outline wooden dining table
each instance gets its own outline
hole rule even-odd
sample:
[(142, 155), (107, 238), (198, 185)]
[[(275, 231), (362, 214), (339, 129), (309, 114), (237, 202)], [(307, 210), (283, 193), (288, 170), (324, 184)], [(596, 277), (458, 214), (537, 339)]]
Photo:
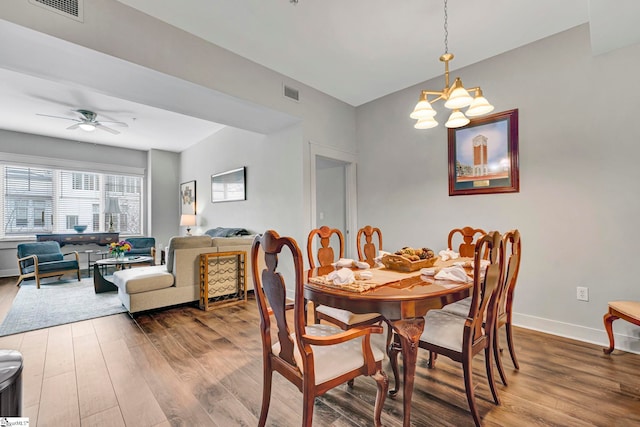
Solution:
[(337, 286), (320, 283), (322, 278), (335, 269), (332, 265), (307, 271), (304, 293), (305, 298), (317, 304), (348, 310), (354, 313), (380, 313), (398, 335), (402, 343), (403, 371), (403, 407), (404, 413), (403, 426), (409, 426), (411, 417), (411, 404), (419, 343), (419, 339), (424, 329), (425, 322), (424, 317), (429, 309), (442, 307), (444, 303), (460, 300), (468, 295), (473, 282), (466, 283), (443, 280), (435, 280), (433, 276), (424, 276), (418, 271), (407, 273), (397, 272), (384, 268), (370, 270), (378, 283), (373, 287), (365, 291), (345, 290)]

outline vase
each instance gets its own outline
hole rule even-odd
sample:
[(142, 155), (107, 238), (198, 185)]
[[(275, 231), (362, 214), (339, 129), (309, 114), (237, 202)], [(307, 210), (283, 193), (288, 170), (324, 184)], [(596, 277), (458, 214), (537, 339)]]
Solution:
[(116, 252), (115, 257), (116, 260), (123, 260), (124, 258), (124, 252)]

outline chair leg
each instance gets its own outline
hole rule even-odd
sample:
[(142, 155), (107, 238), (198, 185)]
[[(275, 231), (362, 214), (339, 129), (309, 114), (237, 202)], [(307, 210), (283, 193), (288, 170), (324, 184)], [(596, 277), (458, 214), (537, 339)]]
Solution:
[(491, 358), (493, 343), (489, 343), (491, 344), (485, 349), (485, 357), (486, 373), (488, 381), (493, 398), (496, 405), (500, 405), (500, 401), (495, 383), (493, 368), (492, 357)]
[(398, 366), (398, 354), (401, 350), (401, 344), (398, 339), (394, 339), (393, 343), (388, 346), (387, 352), (392, 370), (394, 378), (394, 388), (389, 391), (389, 395), (393, 397), (398, 393), (400, 386), (400, 380)]
[(433, 369), (435, 368), (435, 364), (437, 357), (438, 353), (431, 351), (429, 351), (428, 368)]
[(603, 348), (603, 352), (606, 354), (611, 354), (613, 351), (615, 346), (614, 339), (612, 323), (620, 317), (615, 316), (609, 312), (604, 315), (603, 319), (605, 328), (609, 339), (609, 348)]
[(472, 355), (465, 355), (463, 361), (462, 360), (464, 381), (467, 399), (471, 414), (472, 414), (476, 427), (481, 427), (480, 417), (475, 404), (475, 400), (473, 384), (472, 373)]
[(79, 268), (77, 271), (77, 275), (78, 281), (81, 281), (81, 273)]
[(376, 382), (377, 386), (377, 393), (375, 402), (374, 417), (374, 422), (376, 427), (380, 427), (382, 425), (381, 420), (381, 414), (384, 404), (388, 390), (389, 382), (388, 378), (385, 372), (381, 370), (379, 370), (372, 376)]
[(517, 359), (513, 342), (512, 331), (512, 326), (510, 322), (506, 322), (506, 335), (508, 347), (513, 364), (516, 369), (519, 369), (519, 364)]
[(302, 423), (302, 427), (312, 427), (313, 412), (315, 400), (314, 396), (305, 390), (303, 393), (303, 406)]
[(499, 344), (499, 334), (497, 330), (494, 335), (495, 335), (493, 346), (493, 353), (498, 371), (503, 385), (507, 385), (506, 375), (503, 367)]
[(270, 363), (265, 361), (263, 365), (263, 390), (261, 411), (258, 426), (260, 427), (264, 427), (266, 423), (270, 402), (272, 382), (272, 372)]
[(40, 289), (40, 280), (39, 276), (35, 276), (37, 287), (37, 289)]

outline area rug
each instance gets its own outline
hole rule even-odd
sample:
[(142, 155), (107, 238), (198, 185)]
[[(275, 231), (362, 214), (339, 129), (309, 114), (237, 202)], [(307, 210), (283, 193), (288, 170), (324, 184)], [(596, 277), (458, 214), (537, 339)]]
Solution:
[(0, 327), (0, 336), (4, 336), (58, 325), (126, 312), (126, 308), (122, 304), (117, 295), (117, 291), (95, 294), (92, 277), (78, 282), (77, 280), (42, 283), (38, 290), (34, 281), (23, 282), (4, 321)]

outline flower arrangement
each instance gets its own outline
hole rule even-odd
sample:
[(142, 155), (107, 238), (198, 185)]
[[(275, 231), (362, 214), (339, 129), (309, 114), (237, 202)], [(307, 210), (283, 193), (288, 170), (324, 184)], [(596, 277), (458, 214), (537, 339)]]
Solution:
[(124, 253), (130, 251), (132, 248), (131, 244), (127, 241), (122, 240), (124, 241), (114, 242), (109, 245), (109, 253), (113, 255), (117, 258), (120, 258), (124, 256)]

